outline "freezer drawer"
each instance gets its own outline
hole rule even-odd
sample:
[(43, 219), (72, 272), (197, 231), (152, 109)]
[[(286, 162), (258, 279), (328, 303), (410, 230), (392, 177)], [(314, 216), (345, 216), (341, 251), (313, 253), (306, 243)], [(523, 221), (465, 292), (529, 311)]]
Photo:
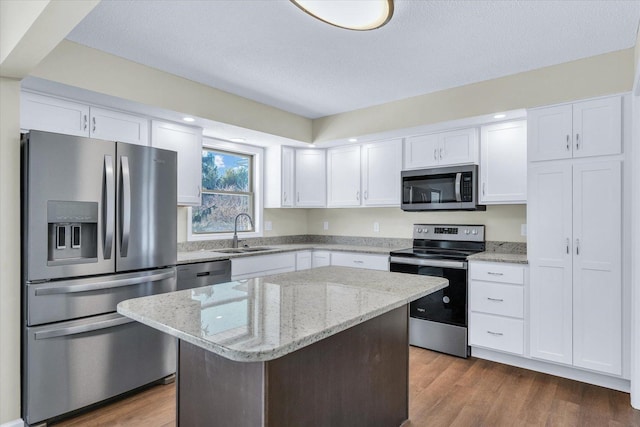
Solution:
[(115, 313), (45, 326), (26, 328), (25, 344), (26, 357), (25, 386), (23, 403), (26, 423), (33, 424), (93, 404), (162, 378), (175, 372), (176, 361), (175, 338)]
[(123, 300), (150, 295), (174, 291), (176, 290), (176, 269), (170, 268), (141, 272), (50, 282), (39, 284), (27, 284), (26, 288), (27, 325), (32, 326), (113, 312), (116, 312), (116, 305)]

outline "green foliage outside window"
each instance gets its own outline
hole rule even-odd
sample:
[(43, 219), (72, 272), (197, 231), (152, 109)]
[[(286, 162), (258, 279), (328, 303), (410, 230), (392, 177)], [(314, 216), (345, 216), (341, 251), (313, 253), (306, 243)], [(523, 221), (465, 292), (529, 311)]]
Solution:
[[(204, 149), (202, 153), (202, 205), (192, 209), (192, 233), (220, 233), (233, 232), (235, 217), (240, 213), (247, 213), (254, 219), (254, 199), (252, 173), (253, 159), (251, 155)], [(243, 215), (238, 222), (238, 231), (252, 231), (248, 220)]]

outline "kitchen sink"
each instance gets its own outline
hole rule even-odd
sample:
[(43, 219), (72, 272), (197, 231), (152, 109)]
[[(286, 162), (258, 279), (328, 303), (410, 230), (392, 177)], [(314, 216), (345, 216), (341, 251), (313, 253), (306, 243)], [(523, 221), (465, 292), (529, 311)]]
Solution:
[(273, 248), (265, 247), (243, 247), (241, 248), (229, 248), (212, 250), (214, 251), (212, 252), (223, 253), (237, 254), (244, 253), (248, 253), (266, 251), (270, 250)]

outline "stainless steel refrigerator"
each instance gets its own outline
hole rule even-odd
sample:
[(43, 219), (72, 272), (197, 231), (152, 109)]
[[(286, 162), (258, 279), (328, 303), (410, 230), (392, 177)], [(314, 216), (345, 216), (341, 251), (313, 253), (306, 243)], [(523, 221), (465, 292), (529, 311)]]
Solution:
[(37, 131), (32, 131), (22, 136), (22, 275), (23, 279), (22, 398), (23, 418), (29, 425), (49, 420), (166, 377), (175, 372), (175, 341), (168, 336), (117, 314), (116, 304), (126, 299), (176, 290), (176, 246), (177, 156), (175, 152), (148, 147)]

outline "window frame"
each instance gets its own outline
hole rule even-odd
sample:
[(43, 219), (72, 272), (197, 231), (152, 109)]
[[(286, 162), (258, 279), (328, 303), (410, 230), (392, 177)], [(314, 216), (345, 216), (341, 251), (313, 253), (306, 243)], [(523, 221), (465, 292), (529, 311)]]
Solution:
[[(252, 177), (252, 184), (254, 196), (253, 204), (254, 211), (252, 217), (254, 227), (254, 231), (238, 231), (238, 238), (243, 239), (263, 236), (263, 213), (264, 205), (263, 201), (264, 197), (263, 185), (264, 151), (262, 147), (236, 143), (205, 137), (203, 137), (202, 148), (226, 152), (253, 156), (252, 163), (253, 169), (251, 173)], [(233, 237), (233, 232), (213, 233), (193, 233), (193, 208), (189, 206), (187, 217), (187, 241), (217, 240), (230, 239)]]

